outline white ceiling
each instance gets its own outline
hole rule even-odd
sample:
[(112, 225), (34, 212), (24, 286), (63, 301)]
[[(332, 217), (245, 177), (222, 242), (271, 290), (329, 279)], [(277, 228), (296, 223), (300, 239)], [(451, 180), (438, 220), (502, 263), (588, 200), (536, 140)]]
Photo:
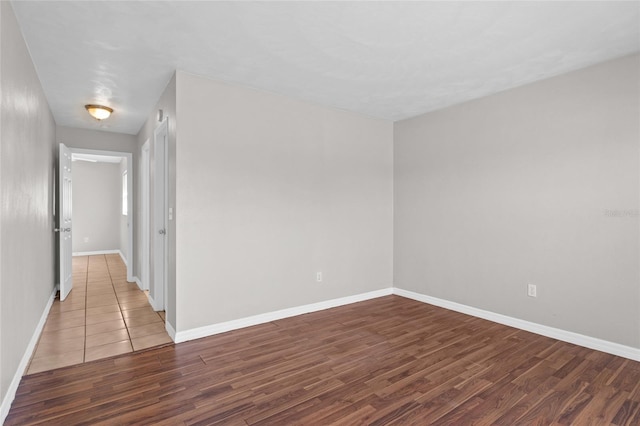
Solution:
[[(13, 5), (58, 125), (106, 130), (136, 134), (176, 69), (382, 118), (398, 120), (639, 51), (640, 47), (640, 2), (320, 2), (58, 1), (13, 1)], [(101, 124), (90, 118), (82, 106), (88, 103), (104, 103), (116, 109), (112, 117)]]

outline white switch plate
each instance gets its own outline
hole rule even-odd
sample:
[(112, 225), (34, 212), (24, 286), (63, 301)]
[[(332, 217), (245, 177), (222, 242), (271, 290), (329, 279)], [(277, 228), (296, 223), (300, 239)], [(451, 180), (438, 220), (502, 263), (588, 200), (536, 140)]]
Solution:
[(317, 272), (316, 277), (316, 281), (318, 282), (322, 282), (322, 272)]
[(527, 294), (531, 297), (537, 297), (537, 286), (533, 284), (528, 284)]

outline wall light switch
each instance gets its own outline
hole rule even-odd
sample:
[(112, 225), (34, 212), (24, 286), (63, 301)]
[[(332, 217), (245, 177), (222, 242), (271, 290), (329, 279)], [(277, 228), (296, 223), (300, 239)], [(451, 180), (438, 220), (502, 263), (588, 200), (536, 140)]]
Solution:
[(533, 284), (528, 284), (528, 290), (527, 292), (528, 296), (533, 297), (537, 297), (537, 286)]

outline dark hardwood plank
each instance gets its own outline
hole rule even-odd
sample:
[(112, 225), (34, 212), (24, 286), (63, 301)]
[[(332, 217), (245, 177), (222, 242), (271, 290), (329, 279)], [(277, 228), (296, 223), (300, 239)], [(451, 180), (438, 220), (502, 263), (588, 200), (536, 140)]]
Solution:
[(193, 341), (35, 374), (23, 377), (6, 423), (10, 425), (48, 424), (73, 425), (153, 424), (164, 425), (307, 425), (340, 424), (403, 425), (447, 424), (473, 425), (586, 424), (640, 425), (640, 363), (606, 354), (395, 296), (391, 296), (277, 321)]

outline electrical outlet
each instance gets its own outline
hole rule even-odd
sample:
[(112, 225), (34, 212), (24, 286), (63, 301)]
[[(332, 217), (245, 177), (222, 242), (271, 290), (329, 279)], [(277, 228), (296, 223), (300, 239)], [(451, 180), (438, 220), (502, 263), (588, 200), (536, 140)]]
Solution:
[(86, 243), (89, 242), (89, 237), (84, 237), (83, 241)]
[(537, 286), (534, 284), (528, 284), (527, 292), (528, 296), (533, 297), (537, 297)]
[(322, 282), (322, 272), (317, 272), (316, 277), (316, 281), (318, 282)]

